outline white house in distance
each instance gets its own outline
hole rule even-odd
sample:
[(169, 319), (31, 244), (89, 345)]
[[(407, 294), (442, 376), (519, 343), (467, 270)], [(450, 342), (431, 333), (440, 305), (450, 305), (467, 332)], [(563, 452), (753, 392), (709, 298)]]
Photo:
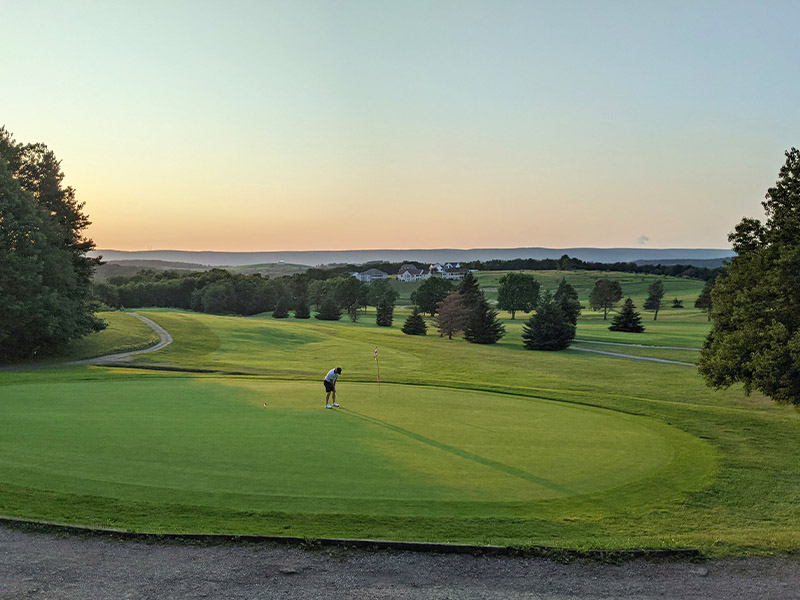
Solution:
[(403, 264), (398, 271), (397, 280), (405, 282), (411, 282), (418, 281), (429, 278), (432, 274), (422, 269), (420, 269), (411, 264)]
[(467, 271), (459, 267), (449, 267), (449, 268), (445, 266), (444, 270), (442, 271), (441, 275), (443, 279), (455, 280), (459, 280), (463, 279)]
[(374, 268), (372, 268), (360, 273), (357, 272), (352, 275), (358, 279), (358, 280), (366, 283), (370, 283), (372, 281), (380, 279), (387, 279), (389, 274)]
[(443, 279), (458, 280), (463, 279), (466, 273), (466, 270), (461, 268), (459, 262), (447, 262), (443, 264), (439, 263), (431, 264), (429, 268), (429, 273), (440, 275)]

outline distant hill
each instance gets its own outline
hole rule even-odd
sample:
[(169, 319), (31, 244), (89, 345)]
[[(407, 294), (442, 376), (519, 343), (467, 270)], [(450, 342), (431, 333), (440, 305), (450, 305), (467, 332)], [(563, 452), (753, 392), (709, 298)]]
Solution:
[(102, 255), (106, 261), (140, 260), (170, 261), (215, 266), (263, 265), (269, 263), (284, 263), (313, 266), (341, 263), (363, 264), (372, 261), (400, 262), (411, 261), (426, 263), (459, 262), (478, 260), (529, 258), (539, 259), (558, 258), (565, 254), (585, 261), (613, 263), (622, 262), (674, 260), (685, 262), (689, 260), (723, 259), (735, 255), (730, 249), (662, 249), (640, 248), (573, 248), (553, 249), (537, 247), (524, 248), (440, 249), (417, 249), (403, 250), (391, 249), (323, 251), (247, 252), (207, 252), (164, 250), (144, 251), (121, 251), (105, 249), (93, 251), (91, 255)]
[(130, 276), (135, 274), (142, 270), (147, 269), (156, 271), (169, 270), (189, 270), (198, 271), (212, 268), (206, 265), (192, 263), (158, 260), (119, 260), (117, 261), (108, 261), (96, 269), (94, 277), (94, 281), (104, 281), (113, 276)]
[[(111, 260), (107, 261), (96, 269), (94, 280), (101, 282), (115, 276), (132, 276), (145, 269), (156, 271), (172, 270), (203, 271), (216, 268), (213, 266), (195, 263), (159, 260), (148, 260)], [(309, 267), (305, 265), (282, 263), (267, 263), (261, 264), (225, 267), (229, 271), (247, 275), (256, 273), (273, 277), (288, 276), (306, 271)]]

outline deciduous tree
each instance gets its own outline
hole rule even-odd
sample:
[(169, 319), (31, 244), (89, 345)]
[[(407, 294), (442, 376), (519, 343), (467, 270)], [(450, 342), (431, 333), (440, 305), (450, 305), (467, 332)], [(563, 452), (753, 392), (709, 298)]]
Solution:
[(28, 357), (38, 352), (50, 351), (86, 334), (103, 328), (105, 324), (94, 316), (94, 306), (90, 300), (92, 273), (99, 260), (87, 257), (86, 253), (94, 247), (93, 242), (82, 234), (89, 223), (81, 204), (76, 201), (73, 188), (63, 185), (63, 172), (54, 154), (42, 144), (18, 144), (4, 127), (0, 127), (0, 276), (0, 359)]
[(420, 312), (427, 313), (431, 316), (436, 315), (438, 303), (442, 302), (448, 294), (453, 291), (453, 284), (448, 280), (443, 279), (440, 277), (430, 277), (420, 283), (418, 288), (411, 294), (411, 301), (419, 307)]
[(662, 280), (658, 279), (650, 284), (648, 288), (648, 297), (644, 303), (644, 308), (647, 310), (654, 310), (654, 321), (657, 320), (657, 316), (662, 303), (662, 300), (665, 293)]
[(532, 275), (512, 272), (505, 275), (500, 279), (499, 284), (497, 303), (497, 309), (511, 311), (511, 320), (514, 320), (516, 311), (527, 312), (531, 312), (537, 304), (539, 296), (540, 285)]
[(622, 292), (621, 287), (618, 281), (606, 279), (598, 279), (589, 297), (589, 301), (590, 307), (594, 310), (603, 310), (604, 314), (604, 320), (607, 320), (607, 314), (622, 297)]
[(468, 308), (463, 305), (462, 298), (458, 292), (452, 292), (437, 304), (437, 315), (434, 320), (441, 337), (446, 334), (450, 340), (453, 335), (464, 329), (470, 312)]
[(711, 291), (714, 285), (714, 281), (709, 280), (705, 284), (694, 305), (695, 307), (705, 311), (707, 314), (707, 320), (711, 320), (712, 301), (711, 296)]
[(793, 148), (788, 152), (775, 186), (768, 189), (763, 206), (767, 217), (765, 223), (749, 218), (743, 219), (729, 236), (736, 254), (723, 274), (718, 277), (711, 291), (710, 313), (713, 325), (701, 351), (699, 370), (709, 385), (718, 388), (741, 382), (747, 392), (756, 389), (778, 402), (800, 405), (800, 151)]

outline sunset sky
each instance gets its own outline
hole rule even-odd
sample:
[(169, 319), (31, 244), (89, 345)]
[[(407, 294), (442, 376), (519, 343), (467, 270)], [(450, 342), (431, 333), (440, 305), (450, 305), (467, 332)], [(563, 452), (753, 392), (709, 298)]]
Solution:
[(775, 180), (787, 149), (800, 144), (800, 2), (657, 2), (411, 1), (105, 2), (0, 1), (0, 122), (22, 142), (43, 142), (54, 150), (93, 223), (88, 232), (99, 248), (246, 251), (377, 248), (569, 246), (728, 247), (727, 234), (743, 216), (762, 216), (760, 201)]

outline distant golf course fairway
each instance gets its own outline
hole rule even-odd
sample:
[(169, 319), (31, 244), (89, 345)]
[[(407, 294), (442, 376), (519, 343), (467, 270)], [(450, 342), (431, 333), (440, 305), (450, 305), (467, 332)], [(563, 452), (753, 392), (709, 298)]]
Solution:
[[(355, 322), (229, 317), (165, 310), (139, 310), (173, 334), (174, 343), (156, 352), (136, 356), (127, 368), (79, 366), (0, 373), (0, 515), (149, 532), (224, 533), (409, 540), (586, 549), (671, 548), (694, 547), (718, 556), (800, 549), (800, 422), (797, 411), (735, 388), (715, 392), (705, 386), (694, 368), (576, 351), (553, 353), (525, 351), (519, 339), (522, 320), (504, 320), (509, 334), (496, 346), (482, 346), (433, 336), (403, 336), (401, 316), (390, 329), (375, 327), (373, 312)], [(635, 341), (646, 346), (695, 339), (706, 318), (697, 310), (671, 313)], [(121, 332), (128, 331), (129, 346), (141, 345), (149, 333), (127, 327), (136, 317), (117, 313), (106, 330), (86, 344), (119, 347)], [(333, 366), (344, 367), (338, 387), (341, 409), (325, 410), (321, 378)], [(591, 312), (578, 323), (586, 338), (625, 343), (602, 328)], [(374, 347), (379, 347), (381, 386), (377, 386)], [(642, 349), (604, 346), (633, 356)]]

